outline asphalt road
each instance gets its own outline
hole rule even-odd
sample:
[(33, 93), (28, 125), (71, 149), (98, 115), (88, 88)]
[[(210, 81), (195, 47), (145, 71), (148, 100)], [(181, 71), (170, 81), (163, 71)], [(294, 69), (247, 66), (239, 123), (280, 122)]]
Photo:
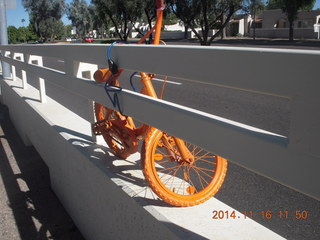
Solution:
[[(223, 186), (216, 196), (220, 200), (241, 212), (246, 211), (251, 214), (256, 221), (282, 236), (288, 239), (300, 239), (316, 240), (320, 239), (320, 202), (256, 174), (230, 162), (229, 163), (227, 176)], [(167, 79), (172, 82), (167, 82), (164, 94), (164, 99), (230, 119), (280, 134), (287, 136), (289, 134), (290, 116), (290, 100), (272, 96), (263, 95), (206, 84), (197, 84), (179, 79)], [(64, 62), (46, 58), (43, 65), (53, 68), (62, 70)], [(131, 89), (129, 82), (129, 77), (132, 73), (124, 72), (120, 80), (121, 85), (125, 88)], [(296, 219), (300, 213), (296, 211), (304, 211), (307, 215), (306, 219)], [(163, 84), (160, 79), (153, 82), (158, 91)], [(134, 83), (137, 89), (139, 89), (139, 79), (134, 77)], [(265, 211), (270, 211), (272, 217), (268, 219), (265, 218)], [(51, 95), (59, 94), (52, 90)], [(162, 79), (162, 75), (156, 77)]]

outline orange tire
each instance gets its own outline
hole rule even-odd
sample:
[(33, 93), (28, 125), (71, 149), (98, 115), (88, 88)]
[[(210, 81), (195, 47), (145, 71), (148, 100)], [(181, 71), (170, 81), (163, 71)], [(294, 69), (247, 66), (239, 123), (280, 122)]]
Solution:
[(175, 206), (193, 206), (204, 202), (213, 196), (221, 187), (226, 175), (227, 167), (227, 160), (219, 156), (217, 156), (197, 146), (184, 142), (194, 157), (194, 162), (190, 164), (182, 161), (179, 153), (175, 145), (173, 137), (169, 136), (160, 130), (151, 127), (146, 136), (142, 149), (142, 167), (146, 179), (153, 191), (164, 201), (169, 204)]

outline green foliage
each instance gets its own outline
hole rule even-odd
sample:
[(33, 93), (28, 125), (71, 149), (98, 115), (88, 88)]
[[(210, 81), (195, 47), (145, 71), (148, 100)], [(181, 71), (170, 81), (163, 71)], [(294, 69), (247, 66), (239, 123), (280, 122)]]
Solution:
[(267, 3), (267, 7), (266, 5), (267, 10), (278, 9), (282, 9), (283, 3), (283, 1), (281, 0), (269, 0)]
[(105, 33), (106, 33), (106, 29), (109, 29), (111, 25), (109, 19), (107, 19), (105, 15), (104, 15), (99, 11), (98, 10), (96, 6), (91, 4), (88, 8), (91, 20), (92, 20), (92, 28), (96, 30), (98, 35), (102, 37), (104, 37)]
[(85, 0), (74, 0), (69, 4), (67, 6), (66, 12), (68, 17), (71, 21), (74, 27), (75, 26), (77, 30), (78, 37), (81, 38), (89, 32), (93, 25), (93, 20), (91, 15), (87, 4)]
[(18, 42), (19, 37), (19, 33), (17, 28), (13, 26), (9, 26), (8, 29), (8, 34), (9, 44), (13, 44)]
[(19, 27), (17, 30), (17, 28), (13, 26), (9, 26), (8, 29), (8, 33), (9, 43), (11, 44), (24, 43), (28, 42), (32, 42), (38, 39), (38, 36), (33, 31), (31, 26), (25, 27)]
[[(166, 0), (167, 4), (170, 5), (171, 9), (178, 18), (187, 26), (191, 29), (200, 41), (200, 45), (210, 45), (214, 38), (222, 33), (222, 31), (230, 20), (234, 13), (242, 8), (244, 0), (181, 0)], [(212, 29), (218, 29), (216, 34), (209, 38), (209, 31)], [(202, 30), (200, 35), (195, 29), (200, 27)]]
[(73, 28), (73, 26), (71, 25), (65, 25), (64, 28), (64, 37), (72, 37), (72, 33), (71, 32)]
[(133, 29), (134, 25), (137, 21), (141, 20), (142, 16), (143, 4), (144, 0), (92, 0), (92, 3), (96, 6), (97, 12), (98, 10), (100, 16), (103, 16), (105, 20), (110, 19), (115, 29), (116, 34), (118, 35), (120, 39), (126, 41), (129, 35), (131, 30)]
[(170, 25), (178, 23), (179, 19), (177, 17), (174, 13), (167, 12), (165, 15), (163, 22), (163, 25)]
[(266, 9), (265, 1), (263, 0), (245, 0), (244, 3), (242, 10), (246, 13), (251, 14), (251, 15), (258, 14), (262, 12)]
[(50, 37), (53, 42), (54, 37), (60, 34), (61, 29), (61, 25), (60, 20), (64, 12), (65, 5), (63, 0), (22, 0), (24, 8), (28, 11), (31, 23), (34, 29), (39, 36), (46, 42)]
[(290, 9), (307, 10), (312, 10), (316, 0), (269, 0), (267, 3), (267, 9), (281, 9), (285, 11)]
[(156, 18), (156, 12), (155, 1), (153, 0), (145, 0), (143, 3), (143, 17), (149, 25), (150, 28), (152, 28), (152, 20), (153, 22)]

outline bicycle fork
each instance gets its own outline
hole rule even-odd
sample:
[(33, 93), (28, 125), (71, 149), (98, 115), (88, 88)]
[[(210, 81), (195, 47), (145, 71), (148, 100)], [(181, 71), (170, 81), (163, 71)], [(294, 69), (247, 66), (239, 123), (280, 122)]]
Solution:
[[(179, 162), (185, 162), (189, 164), (191, 164), (194, 162), (194, 158), (193, 154), (189, 151), (184, 142), (182, 139), (176, 137), (172, 137), (174, 138), (174, 141), (178, 151), (178, 153), (182, 159), (179, 160)], [(145, 87), (148, 95), (155, 98), (158, 98), (153, 86), (152, 85), (151, 80), (155, 75), (148, 74), (140, 71), (141, 81)], [(167, 149), (172, 149), (171, 143), (168, 141), (166, 141), (165, 145), (169, 144), (171, 146), (167, 146)], [(174, 156), (178, 154), (177, 153), (167, 153)]]

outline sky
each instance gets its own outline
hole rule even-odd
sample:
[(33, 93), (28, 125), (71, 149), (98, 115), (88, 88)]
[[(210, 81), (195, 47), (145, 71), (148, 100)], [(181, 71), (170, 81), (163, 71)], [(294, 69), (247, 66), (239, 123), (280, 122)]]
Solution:
[[(9, 1), (16, 1), (16, 8), (14, 9), (7, 9), (6, 16), (7, 14), (7, 26), (11, 26), (10, 25), (17, 27), (25, 26), (29, 25), (29, 18), (28, 14), (25, 10), (22, 4), (22, 0), (6, 0)], [(62, 21), (66, 24), (71, 24), (71, 21), (64, 15), (62, 19)], [(65, 3), (69, 4), (68, 3), (72, 2), (72, 0), (65, 0)], [(91, 2), (91, 0), (86, 0), (86, 1), (88, 4), (88, 6)], [(21, 19), (25, 19), (25, 21), (26, 22), (22, 23)]]
[[(7, 0), (10, 1), (16, 1), (16, 9), (7, 9), (7, 26), (11, 26), (10, 25), (17, 27), (23, 26), (27, 26), (29, 23), (29, 19), (28, 14), (23, 7), (21, 2), (23, 1), (21, 0)], [(66, 24), (71, 24), (71, 23), (64, 14), (62, 21)], [(320, 0), (317, 0), (315, 5), (314, 7), (315, 9), (320, 8)], [(73, 0), (65, 0), (66, 3), (69, 3)], [(86, 0), (89, 5), (91, 1), (92, 0)], [(20, 20), (25, 19), (25, 21), (24, 23)]]

